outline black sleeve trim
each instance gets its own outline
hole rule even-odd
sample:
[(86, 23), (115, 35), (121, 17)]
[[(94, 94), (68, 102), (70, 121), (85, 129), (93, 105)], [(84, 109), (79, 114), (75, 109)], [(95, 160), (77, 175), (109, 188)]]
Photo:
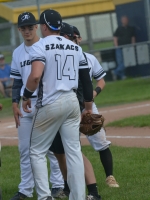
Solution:
[(31, 61), (32, 64), (34, 61), (40, 61), (45, 63), (46, 61), (46, 60), (41, 58), (37, 58)]

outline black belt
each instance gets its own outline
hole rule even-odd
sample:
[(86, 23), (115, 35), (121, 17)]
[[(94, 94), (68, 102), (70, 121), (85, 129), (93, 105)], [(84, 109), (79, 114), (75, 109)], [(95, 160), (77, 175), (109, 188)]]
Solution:
[(72, 90), (76, 93), (77, 93), (77, 90), (75, 89)]
[(38, 96), (34, 95), (29, 98), (38, 98), (36, 97)]

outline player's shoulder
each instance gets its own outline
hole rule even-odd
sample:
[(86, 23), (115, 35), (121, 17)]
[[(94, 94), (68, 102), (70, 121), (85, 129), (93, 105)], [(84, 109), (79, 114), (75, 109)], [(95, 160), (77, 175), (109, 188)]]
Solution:
[(85, 52), (83, 53), (86, 55), (87, 59), (91, 60), (92, 61), (96, 60), (96, 57), (93, 55), (89, 53)]
[(19, 45), (15, 50), (14, 48), (13, 55), (18, 55), (18, 52), (20, 55), (20, 53), (24, 48), (24, 41), (23, 43)]

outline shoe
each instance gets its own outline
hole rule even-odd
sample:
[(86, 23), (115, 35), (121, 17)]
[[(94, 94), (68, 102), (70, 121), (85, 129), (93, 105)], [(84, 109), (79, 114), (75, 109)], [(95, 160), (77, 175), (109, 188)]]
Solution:
[(16, 195), (12, 197), (11, 200), (25, 200), (23, 199), (27, 198), (27, 196), (19, 192), (15, 194)]
[(58, 198), (62, 199), (67, 197), (64, 191), (63, 192), (63, 188), (52, 188), (51, 190), (51, 194), (53, 198)]
[(99, 197), (98, 197), (91, 195), (87, 195), (86, 200), (102, 200), (101, 196), (99, 194)]
[(116, 81), (117, 79), (117, 75), (113, 72), (115, 71), (111, 70), (111, 73), (113, 81)]
[(54, 197), (53, 199), (50, 195), (46, 200), (54, 200)]
[(110, 187), (119, 187), (119, 185), (116, 181), (114, 177), (114, 176), (111, 175), (107, 177), (106, 180), (106, 184)]

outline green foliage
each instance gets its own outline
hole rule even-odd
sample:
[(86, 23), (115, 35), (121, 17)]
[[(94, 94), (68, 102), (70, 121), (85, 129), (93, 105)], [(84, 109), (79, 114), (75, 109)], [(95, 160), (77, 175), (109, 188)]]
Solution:
[(12, 116), (12, 105), (11, 101), (12, 103), (11, 98), (0, 98), (0, 102), (3, 106), (3, 110), (1, 111), (0, 112), (0, 118), (1, 120), (3, 116), (3, 118), (6, 117)]
[[(99, 49), (97, 50), (102, 49), (109, 48), (113, 47), (113, 41), (107, 41), (105, 42), (100, 42), (94, 43), (94, 50), (96, 50)], [(89, 50), (88, 45), (87, 44), (83, 44), (83, 46), (81, 43), (81, 46), (83, 50), (83, 51), (88, 52)]]
[(150, 127), (150, 115), (142, 115), (144, 116), (139, 116), (131, 117), (120, 120), (115, 121), (108, 124), (107, 125), (107, 126), (120, 127), (125, 127), (129, 126), (138, 127), (146, 127), (146, 126)]
[(150, 98), (150, 78), (136, 78), (134, 79), (127, 79), (122, 81), (108, 82), (107, 82), (105, 87), (103, 91), (95, 98), (95, 102), (97, 106), (105, 106), (119, 104), (127, 103), (131, 102), (149, 100)]
[[(137, 78), (135, 79), (129, 79), (121, 81), (111, 82), (107, 82), (105, 87), (103, 91), (95, 98), (95, 102), (99, 108), (100, 107), (112, 105), (127, 103), (138, 101), (150, 100), (150, 80), (149, 78), (145, 79), (146, 78)], [(11, 99), (4, 99), (0, 98), (0, 103), (2, 103), (4, 108), (0, 113), (0, 117), (5, 116), (12, 115), (11, 103)]]
[[(138, 199), (149, 200), (149, 179), (148, 177), (150, 165), (147, 155), (149, 155), (149, 149), (139, 148), (128, 148), (111, 146), (111, 151), (113, 155), (114, 167), (114, 175), (117, 181), (119, 182), (120, 188), (109, 188), (105, 183), (105, 174), (97, 152), (95, 152), (91, 146), (83, 146), (82, 149), (84, 154), (88, 157), (92, 164), (94, 169), (97, 181), (99, 192), (103, 199), (116, 200), (133, 200)], [(18, 185), (20, 182), (19, 155), (17, 147), (2, 147), (2, 153), (1, 151), (2, 159), (2, 167), (0, 168), (1, 184), (0, 186), (2, 190), (3, 194), (3, 199), (6, 200), (11, 198), (18, 189)], [(30, 199), (36, 200), (36, 196), (34, 192), (34, 197)]]

